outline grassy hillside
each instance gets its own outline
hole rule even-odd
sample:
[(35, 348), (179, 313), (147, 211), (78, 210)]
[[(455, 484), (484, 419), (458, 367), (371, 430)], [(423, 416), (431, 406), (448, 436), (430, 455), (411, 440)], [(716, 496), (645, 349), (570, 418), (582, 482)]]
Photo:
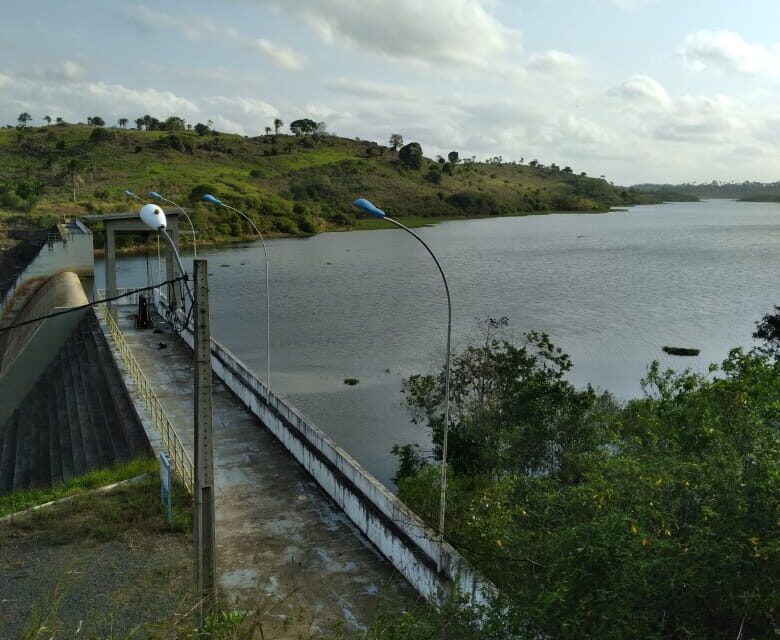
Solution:
[(36, 128), (0, 130), (0, 214), (27, 212), (33, 219), (49, 222), (53, 215), (127, 211), (139, 205), (122, 194), (125, 188), (144, 195), (153, 189), (193, 210), (193, 219), (203, 241), (223, 242), (249, 234), (250, 230), (239, 218), (200, 202), (200, 195), (209, 192), (252, 215), (263, 232), (273, 234), (311, 234), (328, 229), (363, 227), (369, 223), (350, 204), (357, 197), (368, 197), (389, 214), (423, 224), (431, 219), (522, 214), (555, 211), (603, 211), (612, 206), (659, 201), (656, 196), (610, 185), (606, 180), (586, 177), (564, 168), (501, 163), (444, 163), (424, 158), (420, 169), (405, 169), (395, 151), (372, 142), (316, 134), (307, 136), (271, 135), (252, 138), (211, 132), (201, 136), (194, 132), (140, 131), (72, 125), (54, 125)]

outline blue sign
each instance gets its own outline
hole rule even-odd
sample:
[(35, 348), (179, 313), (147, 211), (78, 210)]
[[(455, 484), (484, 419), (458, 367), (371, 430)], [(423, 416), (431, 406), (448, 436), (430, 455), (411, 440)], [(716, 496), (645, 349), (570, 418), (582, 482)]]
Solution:
[(165, 504), (166, 500), (165, 499), (167, 496), (167, 511), (169, 524), (172, 520), (172, 471), (170, 462), (165, 453), (160, 453), (160, 475), (161, 479), (160, 496), (161, 504)]

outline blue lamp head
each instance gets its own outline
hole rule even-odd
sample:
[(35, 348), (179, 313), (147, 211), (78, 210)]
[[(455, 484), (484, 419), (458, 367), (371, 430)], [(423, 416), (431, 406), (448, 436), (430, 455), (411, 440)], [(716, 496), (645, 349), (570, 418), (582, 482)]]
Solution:
[(123, 193), (129, 197), (137, 198), (135, 197), (137, 197), (134, 193), (129, 190), (124, 190)]
[(149, 194), (150, 197), (157, 199), (162, 199), (162, 195), (155, 191), (150, 191)]
[(215, 205), (222, 205), (222, 202), (211, 194), (204, 194), (201, 198), (201, 200)]
[(386, 217), (385, 212), (378, 208), (372, 203), (368, 200), (364, 198), (359, 198), (353, 201), (353, 205), (359, 208), (373, 216), (377, 218), (382, 218)]

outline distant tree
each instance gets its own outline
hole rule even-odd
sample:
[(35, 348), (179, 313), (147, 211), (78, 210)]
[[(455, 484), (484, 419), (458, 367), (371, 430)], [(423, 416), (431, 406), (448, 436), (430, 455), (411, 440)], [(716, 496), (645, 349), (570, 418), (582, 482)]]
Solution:
[(427, 173), (424, 177), (425, 179), (433, 184), (440, 184), (442, 179), (442, 173), (439, 165), (435, 164), (431, 164)]
[(76, 192), (78, 184), (83, 184), (83, 180), (81, 173), (84, 168), (82, 163), (77, 158), (71, 158), (67, 163), (65, 167), (65, 174), (68, 178), (72, 187), (72, 194), (74, 203), (76, 200)]
[(56, 120), (56, 124), (59, 125), (64, 125), (65, 123), (64, 119), (61, 117), (57, 117)]
[(272, 128), (268, 126), (266, 126), (265, 129), (265, 135), (267, 136), (271, 134), (272, 130)]
[(327, 133), (327, 126), (325, 122), (321, 121), (316, 124), (316, 128), (314, 132), (315, 133), (322, 135), (326, 135)]
[(196, 132), (199, 136), (203, 136), (207, 134), (210, 130), (209, 126), (205, 124), (201, 123), (197, 123), (194, 128)]
[(278, 118), (275, 118), (273, 122), (274, 128), (274, 134), (278, 134), (279, 130), (283, 125), (284, 124), (282, 120)]
[(128, 123), (128, 119), (126, 118), (121, 118), (117, 120), (120, 127), (121, 128), (126, 129)]
[(446, 159), (442, 156), (441, 155), (437, 155), (436, 158), (437, 163), (441, 165), (443, 165), (446, 163)]
[(46, 115), (42, 118), (45, 122), (46, 120), (47, 125), (50, 125), (52, 120), (51, 116), (47, 115)]
[(297, 136), (313, 133), (317, 131), (318, 125), (314, 120), (306, 118), (293, 121), (289, 126), (292, 133)]
[(140, 117), (135, 119), (136, 128), (137, 130), (141, 130), (144, 126), (145, 125), (145, 121), (143, 117)]
[(453, 164), (457, 164), (459, 161), (459, 153), (456, 151), (452, 151), (448, 153), (448, 158), (449, 162)]
[(393, 150), (396, 151), (403, 145), (403, 137), (399, 134), (395, 133), (390, 135), (389, 143)]
[(562, 171), (569, 174), (573, 173), (573, 171), (571, 167), (569, 166), (565, 166)]
[(423, 160), (423, 152), (420, 144), (416, 142), (412, 142), (402, 147), (399, 151), (399, 160), (403, 166), (409, 169), (417, 170), (421, 169)]
[(187, 130), (190, 131), (192, 130), (193, 126), (191, 123), (187, 123)]
[(534, 159), (529, 162), (529, 166), (533, 167), (537, 167), (539, 165), (539, 161), (536, 159)]
[(18, 121), (20, 125), (22, 128), (26, 127), (28, 122), (32, 120), (32, 116), (28, 113), (26, 112), (22, 112), (18, 117)]
[(171, 116), (166, 119), (162, 125), (161, 128), (165, 130), (172, 131), (180, 131), (185, 129), (185, 122), (183, 118), (176, 116)]
[(105, 126), (105, 122), (103, 118), (99, 116), (94, 116), (91, 118), (91, 122), (92, 126), (101, 126), (99, 127)]
[(92, 125), (92, 117), (90, 117), (88, 116), (86, 120), (87, 121), (87, 125), (90, 126)]
[(756, 330), (753, 334), (753, 338), (764, 341), (764, 350), (772, 353), (776, 353), (780, 352), (780, 307), (775, 306), (775, 313), (767, 314), (756, 324)]

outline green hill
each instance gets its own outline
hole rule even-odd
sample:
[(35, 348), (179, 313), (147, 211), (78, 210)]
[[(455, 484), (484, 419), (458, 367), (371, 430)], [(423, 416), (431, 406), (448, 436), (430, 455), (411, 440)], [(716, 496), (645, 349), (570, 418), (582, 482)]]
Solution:
[(350, 203), (357, 197), (369, 198), (391, 215), (416, 224), (447, 218), (531, 214), (555, 211), (604, 211), (615, 206), (661, 201), (654, 195), (614, 186), (603, 179), (591, 178), (565, 167), (505, 163), (497, 159), (488, 163), (468, 161), (455, 163), (420, 158), (420, 168), (407, 168), (393, 149), (372, 142), (320, 134), (246, 137), (210, 131), (202, 135), (192, 131), (144, 131), (73, 125), (53, 125), (34, 128), (8, 128), (0, 130), (0, 213), (28, 212), (32, 222), (47, 223), (55, 216), (132, 210), (139, 204), (123, 195), (124, 188), (142, 195), (154, 190), (192, 210), (193, 219), (202, 241), (223, 242), (249, 234), (251, 229), (238, 218), (200, 202), (202, 193), (211, 193), (252, 216), (265, 234), (306, 235), (329, 229), (362, 228), (372, 225)]

